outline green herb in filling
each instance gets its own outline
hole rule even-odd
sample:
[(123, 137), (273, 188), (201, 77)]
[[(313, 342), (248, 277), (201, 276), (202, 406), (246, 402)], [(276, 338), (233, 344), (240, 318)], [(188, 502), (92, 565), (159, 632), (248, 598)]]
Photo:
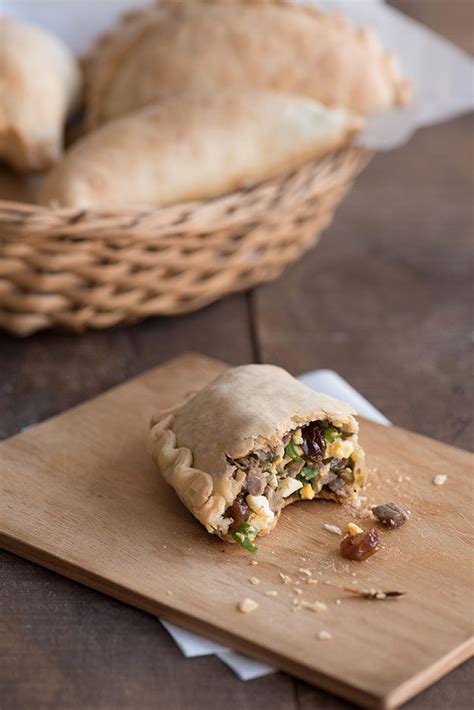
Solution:
[(300, 477), (306, 481), (308, 481), (312, 479), (316, 476), (316, 472), (314, 468), (308, 466), (304, 466), (299, 475), (298, 478)]
[(294, 447), (294, 445), (292, 441), (291, 441), (286, 445), (285, 449), (285, 453), (291, 458), (296, 461), (302, 460), (302, 458), (297, 452)]
[(340, 430), (335, 427), (332, 426), (328, 426), (324, 428), (324, 436), (327, 442), (332, 443), (338, 438), (339, 438), (341, 434)]
[(252, 542), (255, 538), (257, 534), (257, 530), (248, 523), (244, 522), (236, 531), (232, 533), (232, 538), (245, 549), (252, 553), (256, 552), (258, 548)]

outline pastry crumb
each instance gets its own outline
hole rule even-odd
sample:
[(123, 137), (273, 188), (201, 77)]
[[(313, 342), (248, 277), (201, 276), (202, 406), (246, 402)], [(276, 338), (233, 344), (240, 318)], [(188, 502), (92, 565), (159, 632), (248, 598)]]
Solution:
[(357, 524), (353, 523), (348, 523), (346, 527), (346, 530), (347, 534), (352, 535), (358, 534), (363, 532), (363, 529), (358, 526)]
[(313, 576), (312, 575), (312, 571), (306, 568), (299, 568), (299, 572), (309, 577)]
[(170, 590), (168, 590), (167, 593), (167, 595), (172, 596), (173, 592)]
[(336, 599), (335, 601), (336, 605), (341, 605), (342, 601), (341, 603), (341, 599)]
[(254, 600), (250, 598), (245, 598), (239, 602), (238, 606), (238, 610), (243, 613), (249, 613), (255, 611), (260, 605)]
[(254, 585), (258, 585), (260, 582), (259, 578), (253, 576), (249, 578), (249, 580), (250, 584)]
[(256, 560), (251, 560), (249, 564), (252, 566), (258, 565), (258, 561)]
[[(314, 612), (318, 613), (327, 611), (327, 605), (324, 603), (319, 601), (313, 602), (308, 602), (304, 600), (299, 601), (299, 606), (304, 609), (307, 609)], [(294, 600), (297, 601), (299, 600)]]
[(293, 592), (298, 595), (302, 595), (303, 594), (303, 590), (301, 588), (295, 587), (294, 589), (293, 587)]
[(362, 507), (362, 503), (366, 501), (368, 497), (364, 496), (356, 495), (353, 500), (351, 504), (353, 508), (358, 510)]
[(342, 530), (338, 526), (330, 524), (324, 524), (323, 527), (328, 531), (334, 534), (338, 535), (342, 535)]
[(317, 584), (320, 582), (317, 579), (309, 578), (307, 580), (308, 585), (309, 584)]
[(444, 485), (449, 477), (445, 474), (437, 474), (433, 479), (433, 484), (439, 486)]
[(275, 590), (268, 590), (264, 592), (265, 596), (270, 597), (276, 597), (278, 594), (279, 593)]
[(279, 575), (281, 579), (283, 584), (290, 584), (292, 581), (291, 577), (281, 572), (280, 571)]
[(332, 634), (329, 632), (325, 630), (322, 630), (318, 632), (318, 639), (321, 640), (328, 640), (332, 639)]

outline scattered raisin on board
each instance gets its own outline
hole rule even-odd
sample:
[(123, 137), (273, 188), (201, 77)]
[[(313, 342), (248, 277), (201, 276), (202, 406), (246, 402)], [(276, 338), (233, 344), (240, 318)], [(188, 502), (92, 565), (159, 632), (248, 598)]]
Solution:
[(408, 519), (407, 513), (399, 506), (392, 502), (388, 502), (390, 503), (377, 505), (371, 508), (372, 512), (379, 522), (386, 526), (387, 528), (392, 529), (401, 527)]
[(378, 551), (381, 543), (379, 531), (375, 528), (371, 528), (367, 533), (359, 533), (355, 535), (348, 535), (344, 537), (340, 544), (341, 555), (346, 558), (357, 561), (362, 561), (367, 559)]

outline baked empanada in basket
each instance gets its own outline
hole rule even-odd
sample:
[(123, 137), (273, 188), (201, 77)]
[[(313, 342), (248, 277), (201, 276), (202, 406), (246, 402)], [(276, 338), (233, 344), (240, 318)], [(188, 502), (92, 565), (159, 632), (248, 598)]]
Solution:
[(189, 200), (206, 198), (254, 183), (299, 166), (347, 143), (354, 132), (361, 128), (362, 121), (343, 109), (329, 109), (305, 97), (273, 92), (223, 90), (215, 94), (186, 92), (154, 104), (104, 125), (84, 137), (73, 145), (44, 181), (39, 197), (40, 203), (85, 208), (134, 205), (162, 205)]
[(358, 424), (349, 405), (309, 389), (280, 368), (268, 365), (247, 365), (228, 370), (196, 394), (182, 406), (154, 419), (149, 437), (149, 448), (153, 459), (164, 479), (171, 484), (184, 504), (209, 531), (229, 542), (234, 541), (255, 552), (254, 538), (269, 533), (276, 523), (283, 507), (295, 501), (322, 498), (344, 501), (351, 499), (366, 480), (364, 454), (358, 442)]
[(270, 89), (307, 95), (329, 106), (341, 106), (363, 115), (388, 109), (406, 101), (410, 92), (409, 83), (403, 80), (395, 56), (384, 50), (375, 34), (369, 29), (355, 27), (343, 16), (280, 2), (260, 2), (168, 2), (148, 11), (131, 15), (98, 42), (85, 64), (87, 123), (91, 127), (173, 93), (189, 89), (220, 90), (225, 87)]
[(80, 74), (78, 64), (70, 51), (57, 37), (37, 27), (20, 23), (10, 18), (0, 17), (0, 159), (22, 172), (32, 172), (45, 170), (58, 159), (62, 151), (64, 126), (68, 114), (78, 101), (80, 85)]

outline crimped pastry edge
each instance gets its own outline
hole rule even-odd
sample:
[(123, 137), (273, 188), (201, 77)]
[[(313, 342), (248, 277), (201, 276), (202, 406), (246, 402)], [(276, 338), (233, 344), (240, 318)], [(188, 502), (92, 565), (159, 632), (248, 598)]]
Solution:
[[(173, 414), (168, 414), (152, 423), (148, 439), (148, 448), (152, 458), (159, 471), (167, 483), (171, 485), (182, 502), (203, 525), (210, 533), (214, 533), (223, 538), (227, 533), (230, 521), (225, 522), (224, 512), (229, 505), (223, 495), (214, 492), (214, 482), (212, 476), (208, 473), (192, 466), (193, 457), (190, 448), (177, 446), (176, 434), (173, 429), (175, 419)], [(233, 479), (237, 484), (234, 498), (240, 489), (245, 477), (244, 472), (238, 472), (242, 474)]]

